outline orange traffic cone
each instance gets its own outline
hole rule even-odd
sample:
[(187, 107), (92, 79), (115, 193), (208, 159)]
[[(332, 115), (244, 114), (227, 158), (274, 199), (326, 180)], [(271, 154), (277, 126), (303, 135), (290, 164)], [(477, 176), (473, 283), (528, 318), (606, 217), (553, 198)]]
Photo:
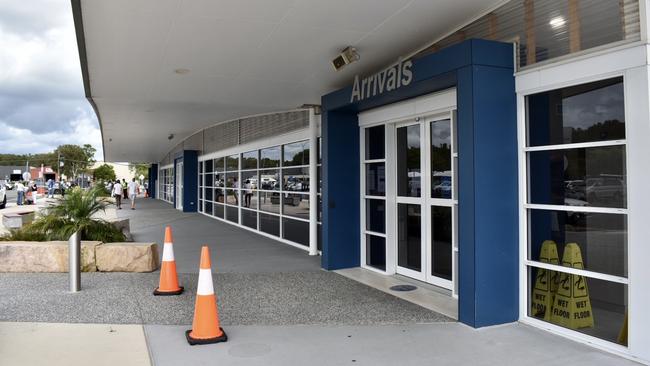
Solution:
[(172, 231), (170, 226), (167, 226), (165, 230), (165, 237), (163, 251), (163, 255), (160, 274), (159, 287), (154, 290), (153, 295), (180, 295), (183, 291), (183, 287), (179, 286), (173, 249), (172, 238)]
[(200, 268), (192, 329), (186, 331), (186, 337), (189, 345), (218, 343), (227, 341), (227, 335), (220, 326), (217, 305), (217, 301), (213, 287), (209, 249), (207, 246), (203, 246), (201, 251)]

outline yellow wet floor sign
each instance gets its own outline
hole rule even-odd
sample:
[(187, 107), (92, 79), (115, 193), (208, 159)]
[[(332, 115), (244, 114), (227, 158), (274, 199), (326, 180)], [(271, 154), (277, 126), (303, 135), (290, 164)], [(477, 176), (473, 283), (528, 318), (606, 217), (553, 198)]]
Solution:
[[(559, 275), (559, 286), (555, 296), (551, 319), (553, 323), (569, 328), (574, 329), (589, 327), (593, 327), (594, 323), (592, 311), (586, 280), (583, 276), (561, 272)], [(578, 269), (583, 269), (583, 263), (580, 248), (576, 243), (570, 243), (565, 246), (561, 265)]]
[[(552, 308), (554, 299), (554, 295), (557, 289), (558, 283), (557, 277), (559, 273), (542, 268), (536, 268), (537, 273), (531, 301), (531, 314), (535, 317), (550, 321)], [(542, 244), (539, 259), (540, 262), (558, 265), (559, 261), (557, 246), (555, 242), (551, 240), (545, 240)]]

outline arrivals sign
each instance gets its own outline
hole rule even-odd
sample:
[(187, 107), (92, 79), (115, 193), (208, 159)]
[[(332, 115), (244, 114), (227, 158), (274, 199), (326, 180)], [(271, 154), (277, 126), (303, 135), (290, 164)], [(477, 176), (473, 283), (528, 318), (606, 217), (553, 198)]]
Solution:
[(412, 60), (401, 61), (395, 65), (370, 76), (360, 79), (358, 75), (355, 76), (353, 87), (350, 100), (350, 104), (356, 102), (388, 92), (395, 90), (403, 86), (407, 86), (412, 82), (413, 78), (412, 68), (413, 64)]

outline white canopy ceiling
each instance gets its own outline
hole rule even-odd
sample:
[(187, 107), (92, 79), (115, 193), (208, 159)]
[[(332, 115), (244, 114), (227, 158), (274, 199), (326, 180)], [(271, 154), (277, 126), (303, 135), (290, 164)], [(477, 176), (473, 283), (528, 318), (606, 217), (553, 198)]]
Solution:
[[(106, 161), (157, 161), (181, 140), (200, 129), (221, 121), (253, 114), (291, 109), (304, 104), (319, 104), (322, 95), (351, 83), (355, 74), (366, 74), (377, 70), (444, 35), (503, 1), (499, 0), (175, 0), (115, 0), (107, 1), (73, 0), (73, 5), (80, 5), (83, 30), (76, 18), (77, 29), (85, 39), (85, 61), (82, 53), (82, 67), (87, 68), (86, 80), (88, 97), (96, 104), (102, 129), (105, 157)], [(348, 45), (357, 47), (361, 61), (336, 72), (329, 62)], [(178, 74), (177, 69), (188, 69), (188, 73)]]

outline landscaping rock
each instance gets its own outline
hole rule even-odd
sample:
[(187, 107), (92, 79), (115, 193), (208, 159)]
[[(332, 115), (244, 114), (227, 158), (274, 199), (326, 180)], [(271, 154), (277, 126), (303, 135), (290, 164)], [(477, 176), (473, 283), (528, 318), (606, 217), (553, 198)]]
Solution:
[(132, 235), (130, 232), (130, 222), (128, 218), (124, 218), (126, 219), (113, 219), (109, 220), (110, 223), (124, 234), (125, 238), (125, 240), (129, 242), (133, 240)]
[[(0, 272), (68, 272), (68, 243), (63, 241), (53, 241), (49, 242), (0, 242)], [(91, 241), (83, 241), (81, 244), (81, 261), (82, 271), (87, 272), (93, 272), (97, 270), (95, 263), (95, 252), (97, 247), (101, 245), (101, 242)]]
[(150, 272), (157, 269), (159, 261), (157, 244), (153, 243), (140, 243), (126, 242), (124, 243), (110, 243), (104, 244), (96, 248), (96, 261), (98, 270), (104, 272)]

